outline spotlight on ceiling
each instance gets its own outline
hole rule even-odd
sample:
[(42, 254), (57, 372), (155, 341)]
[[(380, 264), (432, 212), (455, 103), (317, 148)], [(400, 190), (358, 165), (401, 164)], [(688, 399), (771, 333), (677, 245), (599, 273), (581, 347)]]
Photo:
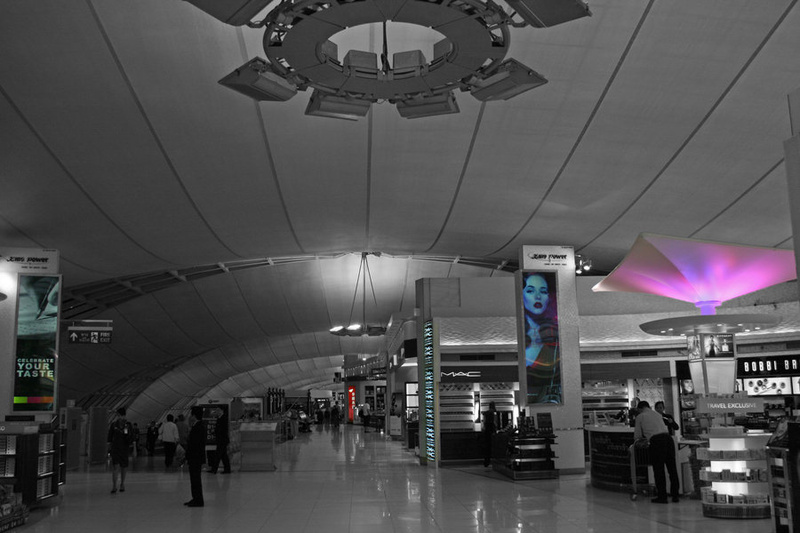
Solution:
[(236, 26), (241, 26), (247, 24), (269, 4), (274, 0), (186, 0), (191, 4), (219, 20), (225, 23)]
[(371, 105), (371, 101), (343, 96), (339, 96), (328, 94), (315, 90), (310, 99), (305, 114), (311, 116), (317, 116), (350, 120), (356, 120), (360, 117), (366, 116), (370, 109)]
[(592, 260), (586, 258), (579, 254), (575, 254), (576, 270), (576, 274), (580, 275), (590, 271), (592, 268)]
[(256, 57), (221, 79), (220, 84), (259, 101), (287, 101), (297, 93), (297, 88), (283, 78), (269, 71), (268, 63), (263, 59)]
[(521, 93), (536, 88), (548, 82), (545, 78), (516, 60), (509, 59), (500, 64), (496, 72), (484, 79), (476, 81), (471, 91), (472, 96), (481, 101), (507, 100)]
[(553, 26), (591, 15), (588, 5), (581, 0), (505, 0), (524, 21), (535, 27), (542, 28)]
[[(266, 60), (257, 58), (220, 80), (223, 85), (261, 101), (286, 101), (298, 91), (313, 90), (306, 113), (310, 115), (353, 120), (366, 116), (372, 103), (385, 102), (394, 103), (403, 118), (420, 118), (460, 112), (454, 96), (455, 91), (469, 92), (481, 102), (505, 100), (546, 83), (546, 79), (522, 64), (506, 57), (511, 45), (511, 31), (528, 26), (543, 28), (591, 15), (583, 0), (506, 0), (506, 6), (494, 0), (334, 0), (186, 0), (226, 24), (265, 30), (262, 39)], [(434, 45), (433, 61), (428, 62), (421, 50), (391, 51), (387, 28), (396, 21), (434, 29), (445, 37)], [(344, 29), (368, 24), (381, 24), (383, 28), (382, 49), (370, 51), (348, 50), (340, 62), (337, 46), (330, 40)]]
[(449, 92), (441, 95), (426, 96), (399, 101), (395, 104), (400, 115), (404, 118), (418, 118), (457, 113), (460, 111), (453, 93)]

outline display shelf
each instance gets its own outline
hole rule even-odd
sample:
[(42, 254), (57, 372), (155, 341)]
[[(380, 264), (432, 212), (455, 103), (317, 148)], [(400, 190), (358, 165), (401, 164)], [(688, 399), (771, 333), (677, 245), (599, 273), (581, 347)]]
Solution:
[(708, 448), (698, 448), (696, 457), (707, 465), (700, 470), (700, 481), (708, 484), (700, 489), (704, 516), (716, 518), (767, 518), (771, 515), (766, 446), (771, 434), (757, 432), (745, 433), (742, 427), (711, 427), (708, 434)]
[(24, 524), (28, 517), (29, 513), (27, 507), (22, 502), (22, 495), (14, 491), (13, 484), (8, 484), (3, 479), (0, 483), (0, 532), (6, 531), (10, 529)]
[(57, 471), (60, 461), (59, 449), (55, 447), (56, 438), (53, 432), (34, 432), (39, 426), (6, 424), (2, 429), (0, 436), (0, 484), (13, 487), (14, 492), (19, 493), (22, 503), (31, 507), (58, 494)]
[(621, 410), (629, 408), (628, 390), (626, 382), (604, 380), (602, 381), (586, 381), (582, 383), (582, 410), (585, 425), (593, 425), (605, 420), (609, 417), (616, 416)]
[(2, 533), (25, 524), (29, 515), (29, 511), (26, 510), (15, 515), (8, 516), (0, 518), (0, 533)]
[(713, 503), (702, 502), (703, 515), (707, 517), (718, 518), (745, 519), (757, 519), (770, 517), (770, 504), (735, 504)]
[(552, 449), (555, 444), (555, 437), (551, 435), (516, 435), (508, 438), (505, 455), (493, 460), (493, 469), (515, 480), (524, 479), (544, 479), (555, 478), (559, 477), (559, 471), (555, 467), (554, 461), (556, 457)]
[(624, 492), (633, 492), (634, 480), (638, 492), (651, 495), (654, 491), (649, 478), (648, 463), (636, 463), (634, 472), (631, 466), (631, 458), (629, 450), (634, 441), (634, 429), (624, 426), (599, 426), (586, 428), (589, 436), (590, 469), (591, 485), (596, 488)]
[(67, 437), (67, 429), (62, 429), (57, 431), (56, 435), (57, 439), (56, 442), (56, 450), (58, 451), (57, 458), (57, 468), (58, 480), (57, 482), (59, 486), (65, 484), (66, 480), (66, 469), (67, 471), (66, 463), (67, 451), (66, 447)]
[(475, 411), (475, 398), (474, 387), (472, 383), (441, 383), (439, 394), (439, 417), (441, 432), (456, 431), (470, 431), (474, 430), (475, 419), (477, 415)]
[(767, 447), (767, 458), (770, 492), (771, 509), (775, 533), (793, 533), (798, 530), (798, 518), (794, 516), (796, 514), (793, 503), (795, 497), (793, 484), (791, 480), (792, 473), (786, 470), (790, 465), (788, 449), (783, 447)]
[(278, 422), (249, 422), (241, 424), (239, 429), (240, 437), (241, 462), (240, 471), (276, 471), (274, 450), (278, 426)]
[(486, 382), (479, 384), (480, 401), (479, 408), (479, 412), (482, 413), (488, 410), (491, 402), (495, 402), (495, 407), (498, 413), (498, 429), (501, 429), (513, 422), (514, 411), (516, 407), (514, 384), (506, 382)]

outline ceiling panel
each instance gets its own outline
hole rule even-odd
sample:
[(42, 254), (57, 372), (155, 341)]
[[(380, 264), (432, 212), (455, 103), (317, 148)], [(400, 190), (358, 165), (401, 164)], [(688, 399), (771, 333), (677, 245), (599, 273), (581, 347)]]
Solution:
[[(371, 323), (413, 316), (417, 278), (510, 275), (497, 267), (507, 260), (514, 264), (522, 244), (561, 244), (575, 247), (605, 271), (615, 267), (641, 231), (788, 248), (793, 245), (783, 162), (783, 141), (789, 136), (786, 94), (800, 87), (800, 10), (797, 0), (658, 0), (590, 0), (592, 16), (548, 29), (511, 28), (510, 56), (542, 74), (550, 83), (506, 101), (481, 103), (465, 92), (456, 92), (461, 113), (423, 119), (403, 120), (391, 103), (374, 104), (369, 116), (355, 122), (305, 116), (310, 91), (301, 91), (288, 102), (256, 102), (216, 83), (255, 55), (263, 57), (262, 30), (224, 25), (183, 0), (86, 0), (82, 2), (4, 0), (0, 5), (0, 247), (58, 248), (69, 302), (86, 302), (82, 317), (114, 320), (114, 344), (102, 347), (61, 344), (62, 400), (112, 392), (135, 380), (143, 391), (133, 404), (147, 418), (179, 402), (176, 398), (209, 390), (259, 390), (258, 376), (291, 389), (298, 383), (328, 384), (326, 375), (343, 354), (374, 355), (385, 339), (334, 337), (327, 328), (364, 314)], [(340, 58), (348, 48), (380, 50), (381, 31), (362, 27), (338, 36)], [(428, 30), (392, 28), (390, 51), (428, 47), (436, 39)], [(368, 252), (376, 303), (353, 298), (361, 252)], [(129, 300), (117, 305), (91, 291), (110, 288)], [(253, 373), (233, 388), (231, 378), (244, 372)], [(159, 287), (142, 281), (152, 272)]]

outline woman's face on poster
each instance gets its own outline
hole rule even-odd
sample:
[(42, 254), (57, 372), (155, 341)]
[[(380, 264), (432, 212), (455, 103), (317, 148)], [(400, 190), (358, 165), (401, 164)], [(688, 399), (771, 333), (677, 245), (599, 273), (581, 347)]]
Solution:
[(549, 289), (546, 280), (540, 274), (534, 274), (527, 277), (523, 291), (523, 297), (525, 308), (534, 315), (541, 315), (546, 311), (549, 301)]

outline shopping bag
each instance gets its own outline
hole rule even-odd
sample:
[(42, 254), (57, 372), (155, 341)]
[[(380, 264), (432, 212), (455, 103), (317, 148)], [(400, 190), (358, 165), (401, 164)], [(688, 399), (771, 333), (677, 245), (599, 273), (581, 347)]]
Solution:
[(175, 458), (179, 463), (183, 463), (185, 459), (186, 452), (182, 445), (178, 444), (175, 451)]

